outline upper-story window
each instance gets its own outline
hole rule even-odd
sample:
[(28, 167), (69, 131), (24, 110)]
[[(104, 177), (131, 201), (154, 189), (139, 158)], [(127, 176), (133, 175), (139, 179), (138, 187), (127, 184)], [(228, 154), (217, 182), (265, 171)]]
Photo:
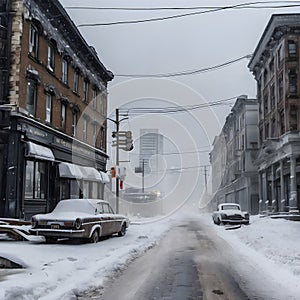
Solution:
[(277, 63), (278, 67), (280, 66), (283, 60), (283, 50), (282, 46), (280, 46), (277, 51)]
[(275, 86), (273, 83), (270, 88), (270, 95), (271, 105), (271, 109), (272, 111), (275, 107)]
[(46, 93), (46, 122), (51, 123), (52, 119), (52, 95), (50, 93)]
[(26, 108), (29, 114), (35, 116), (36, 104), (37, 85), (37, 82), (33, 80), (29, 80), (27, 84), (27, 93), (26, 104)]
[(75, 136), (76, 136), (77, 122), (77, 113), (75, 112), (73, 112), (72, 119), (72, 135)]
[(297, 53), (297, 45), (295, 41), (293, 40), (289, 40), (288, 43), (288, 56), (291, 58), (296, 57)]
[(79, 73), (76, 69), (74, 72), (74, 92), (78, 93), (79, 89)]
[(88, 101), (88, 94), (89, 84), (87, 80), (85, 78), (83, 86), (83, 101), (87, 103)]
[(68, 83), (68, 61), (65, 59), (63, 59), (62, 62), (62, 82), (66, 84)]
[(105, 131), (104, 127), (101, 127), (100, 132), (100, 148), (103, 149), (105, 148)]
[(48, 46), (48, 53), (47, 66), (49, 70), (53, 72), (55, 67), (55, 51), (54, 47), (50, 44)]
[(297, 76), (296, 69), (290, 69), (288, 74), (289, 82), (289, 94), (293, 95), (297, 94)]
[(95, 122), (93, 125), (93, 138), (92, 145), (96, 147), (97, 135), (97, 125)]
[(97, 110), (97, 104), (98, 98), (97, 100), (98, 92), (96, 88), (93, 88), (93, 92), (92, 90), (93, 94), (92, 93), (93, 108), (95, 110)]
[(30, 30), (29, 47), (29, 52), (33, 57), (37, 58), (38, 56), (38, 43), (39, 37), (37, 28), (32, 24), (30, 26)]
[(278, 101), (279, 103), (282, 99), (283, 101), (283, 90), (284, 92), (283, 87), (283, 75), (282, 73), (279, 75), (278, 84), (279, 97)]
[(87, 119), (85, 118), (83, 118), (83, 130), (82, 141), (85, 142), (87, 141)]
[(106, 99), (105, 94), (103, 91), (100, 95), (100, 113), (103, 115), (105, 115), (105, 101)]
[(66, 114), (67, 108), (65, 103), (62, 103), (61, 106), (61, 127), (64, 131), (66, 128)]

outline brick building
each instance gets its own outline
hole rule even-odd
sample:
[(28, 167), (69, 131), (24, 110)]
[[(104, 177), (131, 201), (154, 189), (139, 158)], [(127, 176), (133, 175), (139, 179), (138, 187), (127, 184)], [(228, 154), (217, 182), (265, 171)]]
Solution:
[(258, 166), (259, 176), (259, 188), (261, 211), (284, 211), (295, 212), (299, 211), (300, 205), (300, 122), (299, 114), (300, 110), (300, 86), (299, 75), (300, 71), (299, 58), (300, 34), (300, 14), (274, 14), (267, 25), (250, 61), (248, 66), (257, 81), (257, 97), (259, 105), (259, 135), (260, 151), (256, 162)]
[(107, 156), (106, 147), (107, 83), (113, 79), (113, 75), (100, 61), (94, 48), (88, 45), (58, 0), (0, 0), (0, 180), (0, 216), (29, 219), (33, 213), (51, 211), (59, 200), (71, 197), (88, 197), (95, 198), (103, 196), (103, 190), (107, 177), (105, 173)]

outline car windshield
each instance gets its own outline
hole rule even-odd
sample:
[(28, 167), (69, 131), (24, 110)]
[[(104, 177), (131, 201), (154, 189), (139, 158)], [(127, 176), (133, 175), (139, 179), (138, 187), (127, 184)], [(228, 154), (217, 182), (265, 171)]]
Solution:
[(239, 210), (240, 209), (239, 206), (235, 205), (223, 205), (222, 208), (222, 210)]

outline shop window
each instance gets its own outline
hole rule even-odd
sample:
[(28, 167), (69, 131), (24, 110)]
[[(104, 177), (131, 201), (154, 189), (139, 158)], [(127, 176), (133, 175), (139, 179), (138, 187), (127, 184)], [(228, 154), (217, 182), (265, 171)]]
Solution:
[(87, 181), (83, 181), (82, 188), (82, 192), (84, 200), (85, 199), (89, 198), (89, 182)]
[(79, 87), (79, 72), (76, 70), (74, 73), (74, 92), (78, 93)]
[(26, 166), (25, 188), (25, 198), (28, 199), (46, 199), (47, 193), (46, 194), (47, 183), (46, 162), (30, 161), (28, 159)]
[(297, 53), (297, 45), (295, 41), (291, 40), (289, 40), (288, 43), (288, 54), (289, 58), (293, 58), (296, 57)]
[(55, 50), (53, 46), (52, 45), (48, 45), (48, 55), (47, 66), (49, 70), (53, 72), (55, 67)]
[(37, 58), (38, 56), (38, 31), (36, 27), (32, 24), (31, 23), (30, 30), (29, 47), (29, 52), (33, 57)]
[(62, 62), (62, 81), (64, 84), (68, 84), (68, 61), (65, 59), (63, 59)]
[(297, 94), (297, 74), (295, 69), (290, 69), (288, 76), (289, 78), (289, 91), (290, 95), (294, 95)]
[(51, 123), (52, 119), (52, 95), (49, 93), (47, 93), (46, 96), (46, 121), (47, 123)]
[(33, 80), (29, 80), (27, 84), (27, 93), (26, 104), (26, 108), (29, 114), (35, 116), (36, 101), (37, 87), (37, 82)]
[(92, 184), (91, 195), (92, 199), (97, 199), (98, 197), (98, 189), (99, 191), (98, 186), (100, 185), (96, 182), (92, 182)]
[(83, 101), (87, 103), (88, 103), (88, 92), (89, 84), (87, 80), (85, 78), (83, 88)]
[(65, 179), (61, 181), (61, 199), (79, 199), (80, 197), (80, 190), (78, 182), (76, 179)]

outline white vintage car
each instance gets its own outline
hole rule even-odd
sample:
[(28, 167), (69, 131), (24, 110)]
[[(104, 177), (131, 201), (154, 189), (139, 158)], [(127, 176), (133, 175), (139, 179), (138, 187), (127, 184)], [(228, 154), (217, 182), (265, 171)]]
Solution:
[(242, 212), (239, 204), (235, 203), (222, 203), (218, 205), (218, 207), (217, 211), (214, 211), (212, 215), (213, 222), (218, 225), (222, 224), (226, 225), (227, 224), (244, 224), (248, 225), (249, 223), (249, 213), (247, 212)]

